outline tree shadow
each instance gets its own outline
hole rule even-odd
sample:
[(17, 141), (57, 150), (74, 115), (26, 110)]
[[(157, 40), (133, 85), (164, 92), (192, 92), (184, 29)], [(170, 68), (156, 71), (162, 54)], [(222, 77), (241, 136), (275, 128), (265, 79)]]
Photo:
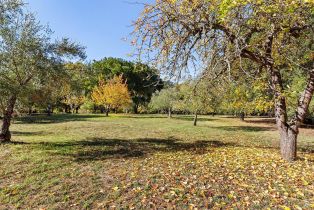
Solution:
[(255, 127), (251, 126), (219, 126), (217, 127), (213, 127), (220, 130), (221, 130), (233, 132), (238, 131), (252, 132), (267, 131), (274, 131), (277, 129), (273, 127), (261, 127), (253, 126)]
[(276, 124), (276, 120), (273, 118), (265, 118), (257, 119), (253, 118), (255, 119), (249, 119), (245, 120), (245, 122), (255, 124), (270, 124), (274, 125)]
[(105, 116), (99, 115), (92, 115), (70, 114), (55, 114), (51, 116), (43, 115), (39, 115), (29, 116), (18, 118), (15, 124), (48, 124), (61, 123), (75, 121), (87, 121), (93, 118), (105, 118)]
[(27, 132), (15, 131), (11, 131), (11, 134), (15, 136), (40, 136), (49, 134), (49, 133), (41, 131), (35, 132)]
[[(263, 124), (276, 125), (276, 120), (273, 118), (265, 118), (257, 119), (253, 118), (255, 119), (246, 119), (245, 121), (246, 123), (257, 124)], [(303, 123), (303, 124), (300, 125), (300, 128), (307, 129), (314, 129), (314, 125), (308, 124)]]
[[(173, 119), (185, 121), (194, 121), (194, 116), (188, 116), (186, 115), (178, 116), (179, 115), (172, 117)], [(207, 117), (198, 116), (197, 122), (198, 121), (214, 121), (217, 119), (205, 118)]]
[(169, 153), (182, 151), (191, 152), (194, 154), (204, 154), (209, 152), (211, 148), (237, 146), (233, 143), (226, 143), (219, 141), (204, 141), (184, 142), (175, 138), (163, 139), (148, 138), (138, 139), (115, 139), (93, 138), (80, 141), (68, 142), (54, 143), (46, 142), (35, 143), (31, 144), (38, 149), (45, 150), (56, 155), (60, 155), (70, 157), (74, 159), (74, 161), (90, 161), (110, 159), (141, 158), (159, 152), (169, 152)]
[(167, 115), (155, 114), (157, 115), (149, 115), (135, 114), (137, 115), (133, 114), (135, 115), (116, 115), (113, 117), (118, 118), (124, 118), (128, 119), (126, 118), (135, 119), (149, 119), (147, 118), (152, 119), (166, 119), (167, 117)]

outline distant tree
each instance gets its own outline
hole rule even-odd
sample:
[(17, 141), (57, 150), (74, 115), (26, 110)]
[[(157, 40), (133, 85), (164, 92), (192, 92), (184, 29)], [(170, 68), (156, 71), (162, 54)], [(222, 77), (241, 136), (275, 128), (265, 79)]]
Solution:
[(196, 126), (197, 124), (198, 119), (198, 115), (201, 114), (214, 113), (217, 108), (218, 110), (219, 106), (219, 95), (214, 92), (214, 88), (212, 85), (208, 85), (207, 81), (199, 80), (193, 80), (179, 85), (179, 92), (180, 96), (176, 107), (181, 107), (182, 110), (186, 110), (190, 113), (194, 114), (194, 120), (193, 125)]
[[(52, 76), (61, 72), (62, 68), (60, 68), (64, 62), (64, 58), (71, 58), (74, 56), (84, 57), (83, 48), (76, 44), (71, 42), (67, 39), (63, 39), (54, 43), (50, 38), (51, 34), (49, 28), (41, 26), (32, 14), (28, 13), (24, 7), (19, 5), (1, 17), (0, 34), (0, 76), (0, 83), (1, 107), (3, 114), (3, 121), (0, 133), (0, 142), (6, 142), (11, 140), (10, 126), (12, 116), (17, 100), (29, 94), (29, 88), (36, 84), (43, 84), (44, 81)], [(0, 1), (0, 10), (9, 8), (20, 1), (14, 1), (8, 0), (6, 1)]]
[(252, 80), (246, 79), (246, 81), (243, 81), (239, 84), (231, 81), (224, 84), (225, 90), (222, 94), (223, 99), (222, 102), (222, 107), (221, 107), (224, 111), (238, 115), (243, 122), (246, 115), (251, 114), (255, 113), (255, 114), (259, 113), (261, 114), (270, 113), (274, 110), (274, 106), (273, 97), (269, 85), (262, 80)]
[(156, 92), (153, 96), (149, 105), (149, 106), (151, 110), (160, 111), (165, 111), (168, 113), (168, 117), (171, 118), (172, 116), (172, 112), (176, 105), (177, 105), (179, 97), (178, 90), (174, 87), (171, 88), (163, 89), (160, 91)]
[(99, 61), (94, 61), (92, 64), (92, 69), (94, 73), (94, 77), (92, 79), (96, 85), (98, 76), (103, 76), (107, 80), (112, 78), (118, 75), (123, 75), (123, 79), (127, 82), (128, 88), (130, 92), (133, 104), (133, 110), (136, 114), (140, 105), (146, 106), (149, 103), (153, 93), (159, 90), (163, 87), (163, 83), (156, 70), (151, 68), (147, 65), (141, 63), (137, 63), (126, 61), (122, 59), (116, 58), (105, 58)]
[(66, 110), (72, 113), (78, 113), (79, 110), (86, 100), (88, 96), (89, 80), (88, 82), (89, 73), (87, 65), (84, 64), (80, 62), (75, 62), (77, 63), (66, 63), (64, 66), (66, 73), (63, 78), (60, 79), (63, 80), (64, 85), (60, 88), (62, 91), (61, 99), (61, 103), (65, 104)]
[(65, 104), (65, 105), (69, 107), (69, 112), (72, 113), (78, 113), (78, 111), (81, 105), (83, 105), (86, 99), (83, 93), (82, 92), (78, 92), (75, 90), (71, 89), (71, 87), (70, 85), (66, 85), (61, 89), (63, 89), (62, 94), (62, 98), (64, 98), (60, 101)]
[(104, 80), (100, 80), (98, 86), (94, 88), (94, 89), (91, 95), (93, 101), (98, 105), (100, 105), (106, 107), (106, 114), (108, 117), (109, 110), (112, 108), (116, 110), (119, 108), (127, 107), (131, 104), (131, 99), (126, 82), (123, 81), (122, 75), (118, 76), (114, 76), (110, 81), (106, 82)]

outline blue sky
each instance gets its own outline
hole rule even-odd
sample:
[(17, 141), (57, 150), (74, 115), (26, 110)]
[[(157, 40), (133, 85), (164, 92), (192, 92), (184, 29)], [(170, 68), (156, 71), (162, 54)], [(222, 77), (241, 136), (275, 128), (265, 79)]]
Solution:
[(67, 0), (26, 0), (29, 4), (28, 6), (30, 10), (36, 13), (38, 18), (42, 24), (49, 24), (50, 28), (54, 31), (55, 38), (68, 37), (77, 42), (87, 47), (86, 52), (87, 52), (88, 60), (99, 59), (106, 57), (118, 57), (130, 60), (133, 58), (128, 57), (128, 53), (131, 53), (133, 48), (130, 44), (130, 40), (126, 41), (123, 38), (130, 38), (130, 33), (132, 30), (131, 23), (137, 18), (143, 7), (142, 5), (134, 4), (134, 2), (152, 2), (152, 0)]

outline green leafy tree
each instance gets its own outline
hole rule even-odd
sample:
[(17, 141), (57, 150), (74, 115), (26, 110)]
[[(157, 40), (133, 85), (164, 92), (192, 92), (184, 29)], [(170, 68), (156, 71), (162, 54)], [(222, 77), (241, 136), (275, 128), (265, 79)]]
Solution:
[(178, 102), (179, 98), (178, 89), (177, 91), (176, 87), (172, 87), (172, 88), (163, 89), (153, 94), (153, 96), (149, 105), (150, 109), (154, 111), (165, 111), (168, 113), (168, 117), (171, 118), (172, 117), (172, 113), (176, 106)]
[(254, 114), (268, 114), (272, 112), (274, 108), (273, 97), (267, 83), (262, 80), (252, 80), (247, 78), (246, 81), (242, 81), (238, 84), (239, 83), (229, 82), (224, 84), (224, 88), (225, 90), (222, 94), (223, 99), (222, 108), (225, 112), (232, 113), (238, 115), (243, 122), (245, 115)]
[(180, 96), (176, 106), (176, 108), (190, 113), (194, 115), (194, 126), (197, 126), (198, 114), (204, 114), (213, 113), (218, 109), (219, 105), (219, 99), (218, 95), (213, 92), (214, 88), (213, 86), (208, 86), (208, 82), (201, 80), (193, 80), (179, 85), (179, 92)]
[[(49, 29), (39, 24), (33, 14), (27, 12), (25, 8), (20, 5), (10, 12), (12, 13), (3, 17), (0, 29), (0, 57), (0, 88), (1, 102), (3, 113), (3, 121), (0, 133), (0, 142), (11, 141), (11, 136), (10, 129), (11, 120), (14, 109), (16, 103), (23, 95), (28, 94), (29, 87), (37, 83), (41, 83), (53, 75), (60, 73), (63, 62), (63, 58), (70, 58), (74, 56), (84, 57), (83, 48), (77, 44), (70, 42), (67, 38), (60, 41), (53, 42), (50, 38), (51, 33)], [(13, 4), (17, 1), (0, 1), (0, 8), (6, 8)]]

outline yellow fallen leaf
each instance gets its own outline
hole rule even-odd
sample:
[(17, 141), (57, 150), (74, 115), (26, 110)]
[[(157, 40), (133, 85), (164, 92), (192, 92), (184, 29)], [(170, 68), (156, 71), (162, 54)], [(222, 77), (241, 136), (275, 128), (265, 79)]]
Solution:
[(118, 191), (119, 189), (120, 188), (116, 186), (116, 187), (111, 188), (115, 191)]
[(291, 210), (291, 208), (286, 206), (282, 206), (280, 207), (284, 210)]

